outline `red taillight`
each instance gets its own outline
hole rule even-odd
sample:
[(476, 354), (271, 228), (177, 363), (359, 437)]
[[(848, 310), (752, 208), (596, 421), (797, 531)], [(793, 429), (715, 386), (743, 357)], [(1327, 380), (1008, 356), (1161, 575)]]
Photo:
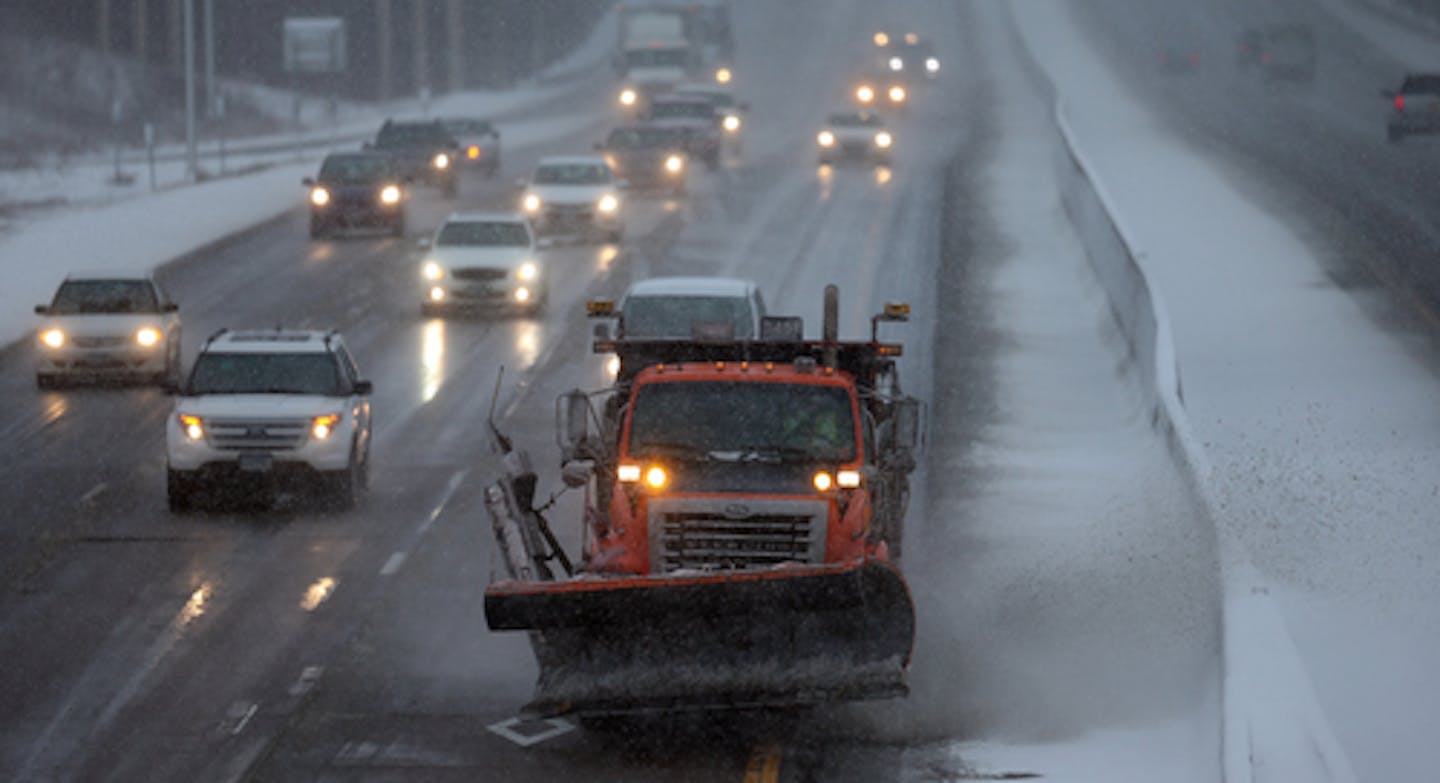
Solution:
[(1261, 60), (1262, 64), (1269, 64), (1271, 61), (1271, 57), (1268, 52), (1261, 55)]
[(1395, 111), (1404, 111), (1405, 99), (1403, 94), (1397, 94), (1394, 99)]

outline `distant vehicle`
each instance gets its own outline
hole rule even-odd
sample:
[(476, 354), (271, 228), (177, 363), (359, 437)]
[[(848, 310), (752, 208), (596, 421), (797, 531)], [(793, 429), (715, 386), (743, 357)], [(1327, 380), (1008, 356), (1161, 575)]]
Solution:
[(881, 165), (888, 165), (894, 141), (882, 118), (873, 112), (842, 112), (829, 115), (823, 129), (817, 135), (818, 155), (820, 164), (830, 164), (847, 159), (858, 159)]
[(1312, 81), (1315, 75), (1317, 56), (1313, 30), (1306, 24), (1276, 24), (1265, 27), (1248, 29), (1242, 34), (1238, 48), (1238, 60), (1241, 66), (1256, 68), (1266, 79), (1300, 81)]
[(744, 121), (743, 116), (749, 109), (749, 103), (738, 100), (728, 83), (695, 82), (678, 85), (673, 93), (676, 97), (689, 98), (700, 98), (710, 102), (719, 118), (725, 139), (729, 140), (734, 148), (738, 149)]
[(200, 492), (227, 489), (241, 494), (284, 487), (321, 490), (339, 508), (352, 508), (368, 482), (371, 437), (370, 382), (362, 378), (340, 335), (336, 332), (285, 330), (239, 331), (222, 330), (206, 340), (185, 384), (168, 388), (177, 396), (172, 414), (167, 419), (167, 495), (171, 511), (189, 510)]
[(930, 42), (912, 31), (901, 35), (893, 35), (884, 31), (876, 33), (873, 39), (879, 51), (884, 69), (894, 75), (911, 80), (936, 78), (940, 70), (941, 64)]
[(1179, 75), (1191, 73), (1199, 68), (1203, 62), (1200, 50), (1192, 44), (1182, 42), (1161, 46), (1156, 51), (1156, 64), (1163, 73)]
[(379, 226), (386, 228), (394, 236), (402, 236), (405, 230), (406, 212), (406, 196), (402, 178), (390, 156), (371, 152), (355, 153), (333, 153), (326, 156), (316, 177), (303, 179), (301, 183), (309, 188), (310, 238), (325, 238), (341, 227)]
[(863, 110), (876, 110), (903, 111), (909, 104), (910, 92), (903, 78), (883, 72), (865, 76), (856, 80), (852, 94), (855, 104)]
[(525, 190), (520, 201), (521, 208), (538, 234), (598, 235), (611, 242), (619, 242), (623, 234), (624, 220), (619, 181), (603, 157), (592, 156), (542, 157), (529, 181), (520, 181)]
[(589, 307), (592, 317), (616, 317), (617, 323), (615, 337), (622, 339), (668, 339), (689, 340), (703, 337), (728, 340), (749, 340), (759, 338), (761, 321), (768, 314), (759, 287), (752, 279), (700, 276), (670, 276), (645, 279), (635, 283), (626, 291), (617, 308), (610, 308), (605, 300), (593, 300)]
[(712, 101), (704, 97), (675, 95), (658, 96), (650, 103), (646, 116), (649, 125), (670, 128), (681, 131), (687, 155), (693, 159), (702, 160), (709, 169), (716, 169), (721, 161), (723, 121)]
[(455, 139), (459, 146), (459, 165), (477, 168), (492, 176), (499, 171), (501, 160), (501, 134), (488, 120), (470, 118), (441, 118), (441, 124)]
[(1440, 132), (1440, 74), (1422, 73), (1411, 73), (1406, 76), (1398, 90), (1382, 89), (1381, 94), (1393, 101), (1387, 122), (1387, 137), (1392, 143), (1401, 141), (1405, 136)]
[(656, 188), (667, 189), (677, 195), (686, 191), (688, 162), (683, 131), (667, 127), (639, 124), (618, 127), (611, 130), (605, 141), (596, 145), (613, 171), (632, 188)]
[(459, 144), (438, 120), (412, 121), (386, 120), (379, 131), (374, 142), (365, 146), (391, 156), (395, 163), (398, 173), (408, 181), (422, 182), (439, 187), (446, 197), (455, 197), (458, 187), (458, 168)]
[(180, 371), (181, 329), (178, 308), (149, 274), (118, 271), (73, 272), (62, 282), (49, 305), (37, 305), (34, 312), (43, 317), (38, 332), (37, 386), (43, 389), (54, 388), (61, 379), (123, 379), (163, 383), (177, 379)]
[(432, 241), (427, 243), (428, 254), (420, 270), (426, 286), (422, 307), (424, 315), (435, 315), (460, 309), (498, 308), (522, 310), (533, 314), (542, 309), (548, 297), (548, 283), (537, 249), (536, 238), (526, 217), (518, 213), (457, 213), (449, 216), (437, 230)]

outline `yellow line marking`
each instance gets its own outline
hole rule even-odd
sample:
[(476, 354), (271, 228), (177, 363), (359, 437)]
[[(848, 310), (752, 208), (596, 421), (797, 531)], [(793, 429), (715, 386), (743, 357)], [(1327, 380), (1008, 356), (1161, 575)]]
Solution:
[(782, 757), (782, 745), (777, 742), (770, 742), (756, 747), (747, 761), (744, 783), (778, 783)]

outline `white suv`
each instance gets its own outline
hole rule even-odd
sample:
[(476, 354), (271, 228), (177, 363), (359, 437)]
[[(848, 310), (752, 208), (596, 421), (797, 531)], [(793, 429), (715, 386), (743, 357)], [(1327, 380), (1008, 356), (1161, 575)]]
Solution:
[(258, 487), (291, 486), (301, 488), (318, 486), (337, 507), (350, 508), (367, 484), (371, 435), (370, 382), (361, 379), (354, 361), (337, 332), (273, 330), (263, 331), (220, 331), (205, 342), (184, 386), (169, 389), (179, 396), (167, 424), (167, 490), (171, 511), (188, 510), (199, 491), (226, 484), (243, 492)]

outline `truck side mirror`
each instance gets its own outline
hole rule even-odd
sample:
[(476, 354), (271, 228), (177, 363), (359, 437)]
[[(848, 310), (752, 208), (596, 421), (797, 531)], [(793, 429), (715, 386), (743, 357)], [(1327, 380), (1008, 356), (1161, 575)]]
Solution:
[(892, 419), (892, 441), (889, 445), (892, 449), (907, 450), (914, 450), (918, 444), (920, 432), (920, 402), (914, 398), (906, 397), (898, 400), (893, 404)]
[(589, 419), (591, 411), (587, 395), (582, 390), (576, 389), (562, 395), (557, 399), (556, 418), (556, 426), (558, 442), (562, 455), (562, 462), (568, 462), (576, 458), (578, 454), (585, 446), (589, 438)]
[(311, 187), (315, 187), (315, 182), (314, 178), (306, 176), (301, 181), (303, 186)]
[(565, 462), (562, 466), (562, 480), (567, 487), (577, 489), (586, 485), (594, 473), (594, 462), (590, 460), (572, 460)]
[(35, 305), (34, 312), (38, 315), (47, 315), (49, 311), (49, 306), (41, 304), (43, 305)]
[(179, 304), (172, 302), (167, 302), (162, 307), (162, 312), (169, 313), (174, 313), (179, 311)]

